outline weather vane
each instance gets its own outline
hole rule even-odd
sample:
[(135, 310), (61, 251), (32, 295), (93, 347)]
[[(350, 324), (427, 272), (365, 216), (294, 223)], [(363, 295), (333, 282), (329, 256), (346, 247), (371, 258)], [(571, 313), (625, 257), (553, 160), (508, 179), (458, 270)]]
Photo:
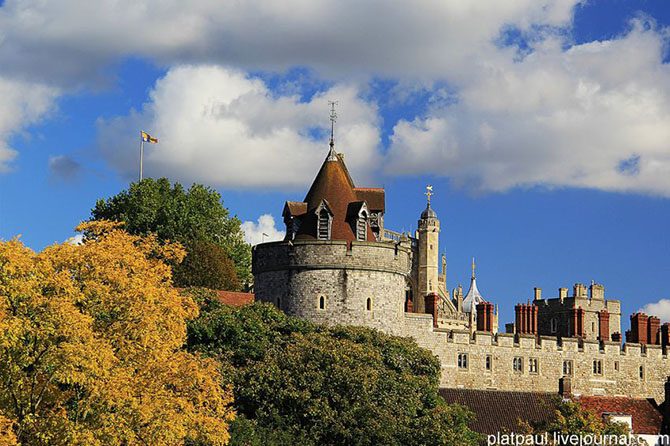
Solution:
[(433, 186), (431, 185), (427, 185), (425, 194), (427, 197), (428, 204), (430, 204), (432, 195), (433, 195)]
[(330, 112), (331, 129), (330, 144), (331, 149), (334, 145), (334, 125), (337, 119), (337, 115), (335, 109), (335, 107), (338, 103), (338, 101), (328, 101), (329, 106), (331, 107)]

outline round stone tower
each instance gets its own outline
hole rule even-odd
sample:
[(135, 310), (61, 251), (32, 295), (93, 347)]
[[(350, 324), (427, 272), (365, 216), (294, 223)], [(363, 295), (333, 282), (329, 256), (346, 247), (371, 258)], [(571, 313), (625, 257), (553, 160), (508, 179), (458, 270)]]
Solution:
[(372, 326), (393, 333), (402, 324), (406, 294), (412, 267), (412, 249), (410, 240), (405, 237), (385, 237), (383, 228), (384, 190), (373, 188), (355, 188), (344, 162), (343, 156), (335, 152), (332, 143), (330, 151), (303, 202), (286, 202), (283, 213), (287, 236), (283, 241), (259, 244), (253, 250), (254, 291), (257, 300), (273, 303), (288, 314), (298, 316), (318, 323)]

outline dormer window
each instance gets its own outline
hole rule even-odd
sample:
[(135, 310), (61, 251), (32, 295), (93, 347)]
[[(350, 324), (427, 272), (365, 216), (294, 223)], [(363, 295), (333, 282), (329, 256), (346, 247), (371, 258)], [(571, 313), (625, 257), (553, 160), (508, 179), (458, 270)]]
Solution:
[(362, 210), (358, 217), (356, 229), (357, 240), (361, 241), (365, 241), (367, 238), (367, 226), (368, 216), (366, 211)]
[(317, 240), (329, 240), (331, 237), (332, 214), (328, 208), (325, 199), (319, 206), (316, 211), (317, 219)]

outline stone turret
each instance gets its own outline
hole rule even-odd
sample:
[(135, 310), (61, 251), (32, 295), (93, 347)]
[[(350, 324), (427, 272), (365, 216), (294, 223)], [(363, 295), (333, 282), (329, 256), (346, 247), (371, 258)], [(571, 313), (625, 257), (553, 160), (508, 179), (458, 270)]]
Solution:
[(417, 295), (414, 304), (416, 312), (423, 313), (426, 311), (425, 302), (425, 297), (430, 294), (437, 293), (438, 289), (438, 262), (440, 222), (435, 211), (431, 207), (430, 199), (432, 195), (432, 186), (428, 186), (426, 194), (428, 198), (426, 208), (421, 214), (418, 224), (418, 262)]

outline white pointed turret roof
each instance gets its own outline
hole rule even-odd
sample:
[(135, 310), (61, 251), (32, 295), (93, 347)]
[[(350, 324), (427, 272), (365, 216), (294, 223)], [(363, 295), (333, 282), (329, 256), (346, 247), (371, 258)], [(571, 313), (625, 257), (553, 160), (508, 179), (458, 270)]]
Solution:
[(474, 259), (473, 257), (472, 268), (472, 275), (471, 279), (470, 288), (463, 301), (463, 311), (467, 313), (476, 313), (476, 305), (486, 301), (478, 290), (476, 282), (475, 265)]

